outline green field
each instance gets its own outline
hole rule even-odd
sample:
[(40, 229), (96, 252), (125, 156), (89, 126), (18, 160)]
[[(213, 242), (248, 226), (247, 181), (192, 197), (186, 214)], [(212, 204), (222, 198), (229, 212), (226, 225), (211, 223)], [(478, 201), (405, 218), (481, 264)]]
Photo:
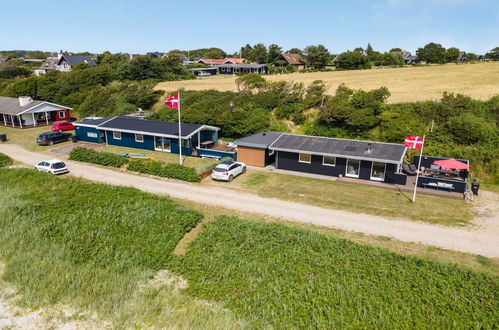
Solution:
[(298, 226), (243, 220), (237, 218), (219, 217), (205, 225), (199, 236), (188, 246), (186, 255), (176, 257), (172, 252), (183, 236), (200, 221), (202, 215), (176, 202), (133, 189), (96, 184), (68, 177), (56, 177), (26, 169), (0, 169), (0, 263), (5, 265), (0, 281), (16, 288), (22, 297), (18, 304), (34, 309), (62, 304), (91, 314), (95, 312), (103, 320), (112, 322), (113, 327), (232, 328), (274, 327), (281, 328), (317, 327), (382, 328), (462, 327), (497, 327), (499, 319), (497, 290), (499, 277), (425, 259), (400, 255), (381, 248), (367, 246)]

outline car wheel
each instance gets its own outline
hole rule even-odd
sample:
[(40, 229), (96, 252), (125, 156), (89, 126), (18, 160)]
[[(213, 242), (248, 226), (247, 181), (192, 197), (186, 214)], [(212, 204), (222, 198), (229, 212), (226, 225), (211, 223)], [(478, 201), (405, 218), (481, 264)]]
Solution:
[(48, 144), (50, 146), (51, 146), (55, 143), (53, 141), (49, 141)]
[(65, 141), (70, 141), (71, 140), (71, 136), (68, 136), (67, 140)]
[(228, 178), (228, 182), (231, 182), (233, 179), (233, 175), (230, 175)]
[(242, 173), (244, 174), (246, 171), (246, 167), (243, 167)]

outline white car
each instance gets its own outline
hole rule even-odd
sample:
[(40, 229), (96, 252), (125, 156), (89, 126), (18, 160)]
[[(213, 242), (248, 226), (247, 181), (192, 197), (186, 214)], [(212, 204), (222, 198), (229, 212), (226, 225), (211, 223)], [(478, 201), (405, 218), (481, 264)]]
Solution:
[(212, 174), (212, 179), (217, 180), (229, 181), (229, 182), (233, 180), (233, 178), (241, 174), (246, 172), (246, 166), (243, 162), (238, 162), (226, 161), (228, 162), (223, 162), (218, 165), (213, 169)]
[(213, 75), (209, 72), (203, 71), (200, 71), (198, 74), (199, 77), (209, 76)]
[(35, 165), (34, 168), (39, 171), (48, 172), (55, 175), (62, 174), (70, 172), (69, 171), (64, 162), (60, 160), (56, 159), (49, 159), (51, 160), (42, 161)]

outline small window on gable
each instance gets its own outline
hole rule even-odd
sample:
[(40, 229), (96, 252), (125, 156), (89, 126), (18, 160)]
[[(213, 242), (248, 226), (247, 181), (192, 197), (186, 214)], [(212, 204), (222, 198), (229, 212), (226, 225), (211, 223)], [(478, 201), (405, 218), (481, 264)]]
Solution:
[(324, 156), (323, 159), (323, 165), (328, 166), (335, 166), (336, 157)]
[(121, 140), (121, 132), (113, 131), (113, 138), (116, 140)]
[(311, 154), (307, 154), (301, 153), (299, 155), (299, 162), (304, 163), (311, 163)]
[(135, 134), (135, 141), (138, 142), (144, 142), (144, 139), (143, 134)]

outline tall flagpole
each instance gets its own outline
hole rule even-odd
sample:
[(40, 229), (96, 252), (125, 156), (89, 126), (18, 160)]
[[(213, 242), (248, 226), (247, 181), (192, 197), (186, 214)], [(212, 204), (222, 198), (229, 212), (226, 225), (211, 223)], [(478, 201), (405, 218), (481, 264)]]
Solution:
[[(415, 203), (416, 197), (416, 193), (418, 181), (419, 176), (420, 172), (422, 156), (423, 151), (424, 147), (425, 139), (425, 135), (423, 135), (423, 139), (422, 144), (420, 155), (418, 163), (417, 171), (415, 183), (413, 195), (412, 202)], [(415, 141), (415, 145), (417, 145), (417, 141)]]
[(181, 103), (180, 98), (180, 92), (179, 90), (177, 94), (178, 98), (178, 116), (179, 134), (179, 164), (182, 165), (182, 148), (181, 131), (181, 111), (180, 113), (181, 108), (180, 103)]

